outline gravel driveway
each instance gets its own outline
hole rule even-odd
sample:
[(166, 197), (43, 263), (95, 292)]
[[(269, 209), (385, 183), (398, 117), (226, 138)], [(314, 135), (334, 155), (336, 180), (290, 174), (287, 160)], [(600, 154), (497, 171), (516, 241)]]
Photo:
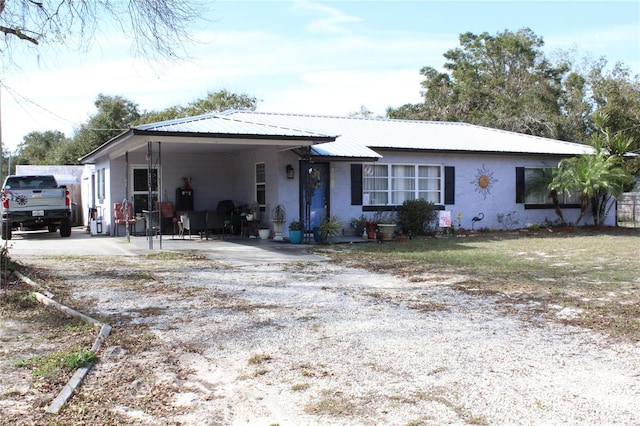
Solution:
[[(13, 256), (21, 262), (44, 265), (67, 280), (75, 300), (92, 316), (105, 319), (115, 328), (94, 368), (62, 414), (68, 419), (87, 419), (77, 411), (93, 412), (96, 424), (111, 420), (121, 424), (286, 425), (592, 424), (640, 424), (640, 344), (615, 342), (594, 332), (543, 320), (533, 305), (505, 305), (489, 297), (469, 295), (449, 288), (466, 277), (418, 282), (333, 265), (319, 256), (282, 246), (210, 241), (176, 242), (171, 249), (203, 254), (210, 258), (146, 257), (140, 241), (127, 245), (122, 239), (104, 238), (98, 243), (112, 248), (78, 254), (61, 262), (59, 255), (34, 255), (17, 240)], [(0, 407), (36, 420), (31, 400), (43, 397), (25, 389), (11, 404), (6, 392)], [(61, 241), (43, 237), (41, 244), (57, 245)], [(97, 241), (85, 238), (77, 247)]]

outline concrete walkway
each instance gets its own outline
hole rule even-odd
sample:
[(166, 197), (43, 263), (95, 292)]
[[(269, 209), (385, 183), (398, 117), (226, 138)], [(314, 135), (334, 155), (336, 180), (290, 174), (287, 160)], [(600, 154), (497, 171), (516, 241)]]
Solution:
[[(181, 239), (170, 236), (153, 237), (151, 250), (148, 237), (142, 236), (132, 236), (128, 242), (126, 237), (92, 236), (86, 232), (84, 227), (73, 228), (71, 238), (61, 238), (58, 233), (49, 233), (45, 231), (13, 232), (13, 240), (6, 241), (10, 257), (19, 261), (22, 256), (29, 257), (47, 255), (104, 255), (108, 256), (127, 255), (134, 255), (156, 251), (196, 252), (203, 254), (211, 259), (235, 265), (243, 265), (300, 261), (323, 261), (325, 257), (308, 252), (314, 244), (291, 244), (285, 241), (280, 242), (235, 236), (228, 237), (223, 240), (216, 237), (208, 240), (197, 237)], [(338, 242), (344, 243), (361, 242), (359, 238), (341, 238)]]

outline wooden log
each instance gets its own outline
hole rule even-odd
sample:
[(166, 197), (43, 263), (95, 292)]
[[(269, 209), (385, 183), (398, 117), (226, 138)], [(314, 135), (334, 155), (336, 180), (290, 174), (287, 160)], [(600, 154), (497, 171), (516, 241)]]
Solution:
[(42, 303), (47, 306), (51, 306), (59, 310), (69, 316), (79, 318), (97, 327), (102, 326), (102, 323), (88, 316), (59, 303), (52, 299), (38, 292), (34, 292), (35, 298)]
[[(90, 363), (89, 365), (79, 368), (74, 374), (58, 395), (46, 409), (47, 413), (57, 414), (72, 395), (75, 390), (92, 367), (94, 363)], [(98, 351), (102, 343), (108, 336), (112, 328), (108, 324), (104, 324), (91, 350), (95, 353)]]

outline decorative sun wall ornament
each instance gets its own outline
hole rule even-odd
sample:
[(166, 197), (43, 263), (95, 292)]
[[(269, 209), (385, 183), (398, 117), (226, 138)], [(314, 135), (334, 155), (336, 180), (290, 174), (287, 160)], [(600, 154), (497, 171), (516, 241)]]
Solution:
[(490, 195), (490, 190), (494, 183), (499, 181), (493, 177), (494, 173), (487, 169), (483, 163), (482, 168), (478, 169), (476, 174), (475, 179), (470, 182), (471, 184), (475, 185), (475, 191), (483, 195), (484, 199), (486, 199), (487, 195)]

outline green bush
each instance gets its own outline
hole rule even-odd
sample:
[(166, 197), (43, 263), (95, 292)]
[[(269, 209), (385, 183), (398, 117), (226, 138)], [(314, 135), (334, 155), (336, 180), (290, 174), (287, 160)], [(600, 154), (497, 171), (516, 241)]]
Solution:
[(397, 210), (397, 214), (398, 222), (404, 234), (411, 235), (425, 235), (428, 228), (429, 223), (435, 220), (436, 216), (436, 208), (434, 203), (425, 201), (424, 199), (418, 199), (414, 200), (406, 200)]

